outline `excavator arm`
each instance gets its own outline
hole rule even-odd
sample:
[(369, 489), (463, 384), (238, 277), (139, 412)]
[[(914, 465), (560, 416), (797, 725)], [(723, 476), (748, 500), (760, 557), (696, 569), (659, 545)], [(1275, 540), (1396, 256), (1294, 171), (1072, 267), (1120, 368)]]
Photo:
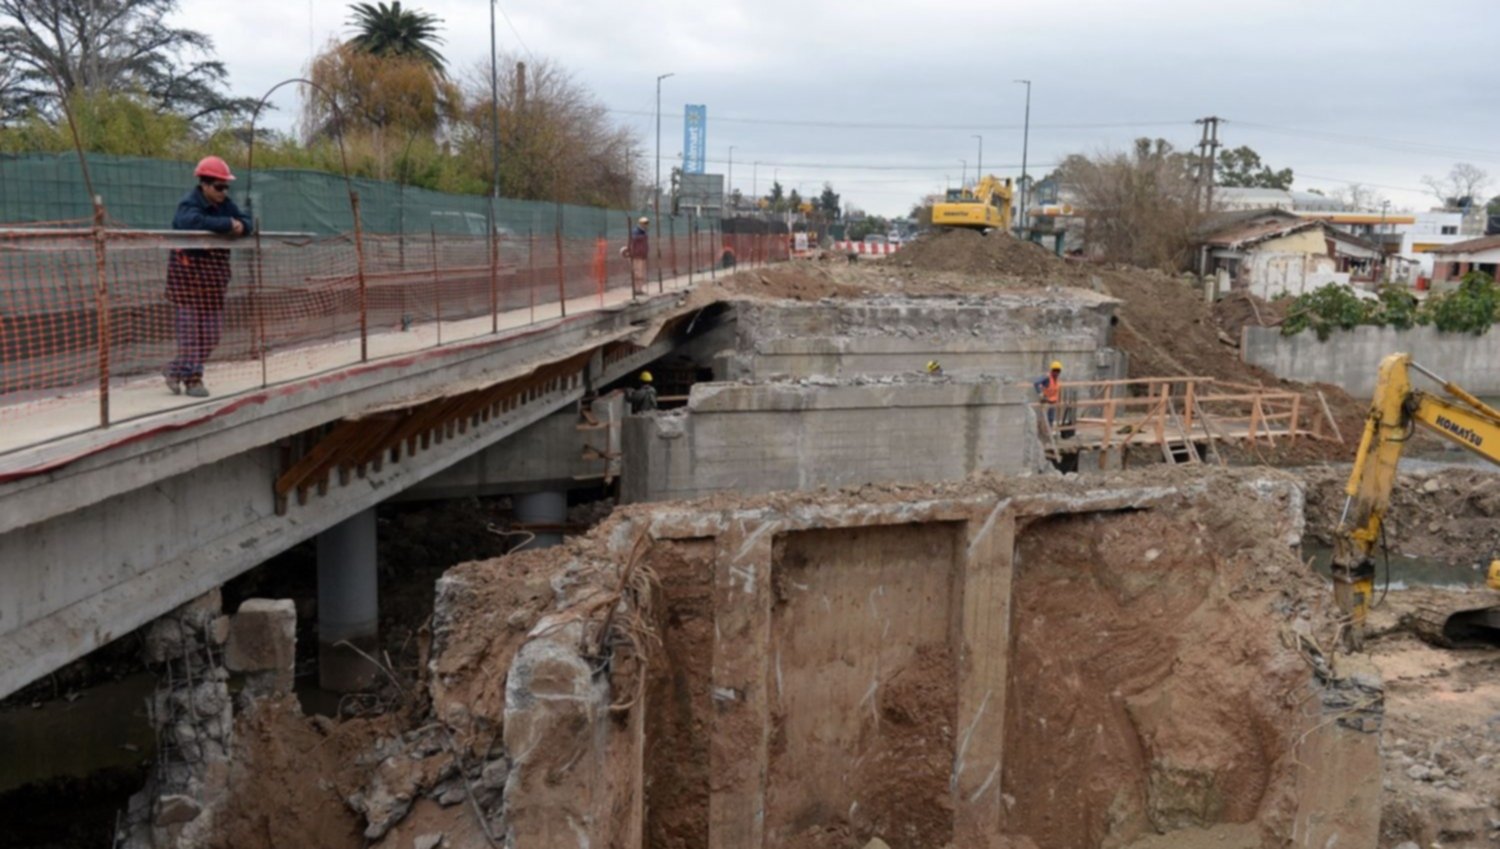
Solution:
[[(1413, 362), (1409, 354), (1397, 353), (1382, 360), (1375, 394), (1346, 490), (1347, 498), (1337, 531), (1333, 570), (1335, 597), (1342, 611), (1350, 616), (1349, 644), (1357, 648), (1362, 643), (1364, 626), (1373, 592), (1375, 552), (1380, 543), (1399, 460), (1416, 427), (1420, 426), (1500, 466), (1500, 413), (1468, 392)], [(1410, 371), (1417, 370), (1442, 385), (1451, 400), (1413, 389)], [(1491, 586), (1497, 578), (1492, 568)]]

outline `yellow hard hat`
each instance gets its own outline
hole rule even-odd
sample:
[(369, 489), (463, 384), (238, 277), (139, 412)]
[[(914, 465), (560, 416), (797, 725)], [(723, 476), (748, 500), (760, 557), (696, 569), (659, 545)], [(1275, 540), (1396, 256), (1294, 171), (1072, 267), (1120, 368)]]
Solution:
[(1060, 371), (1063, 369), (1063, 365), (1061, 361), (1053, 360), (1049, 366), (1049, 370), (1055, 370)]
[(649, 383), (653, 382), (653, 377), (650, 371), (643, 371), (640, 375), (640, 380), (645, 383)]
[(1490, 589), (1500, 590), (1500, 559), (1496, 559), (1490, 563), (1487, 578), (1487, 584)]
[(926, 371), (930, 373), (941, 371), (941, 365), (937, 360), (927, 361), (926, 367)]

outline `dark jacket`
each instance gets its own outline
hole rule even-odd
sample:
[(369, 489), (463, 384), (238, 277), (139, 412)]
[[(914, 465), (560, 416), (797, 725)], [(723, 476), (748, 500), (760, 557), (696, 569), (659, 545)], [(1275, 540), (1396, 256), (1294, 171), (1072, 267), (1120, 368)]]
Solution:
[[(167, 299), (174, 304), (201, 308), (222, 309), (230, 276), (230, 250), (221, 248), (175, 249), (170, 253), (167, 280)], [(252, 231), (253, 223), (229, 198), (219, 205), (211, 204), (196, 186), (179, 202), (172, 224), (174, 230), (207, 231), (228, 234), (233, 232), (232, 221), (239, 220), (247, 236)]]
[(628, 249), (628, 255), (633, 259), (645, 259), (649, 257), (648, 234), (644, 228), (637, 226), (631, 232)]

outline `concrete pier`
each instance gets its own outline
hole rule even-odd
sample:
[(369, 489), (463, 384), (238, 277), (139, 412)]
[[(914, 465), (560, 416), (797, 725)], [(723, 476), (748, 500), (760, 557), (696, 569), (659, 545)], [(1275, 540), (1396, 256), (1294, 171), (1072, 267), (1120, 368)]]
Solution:
[(528, 528), (535, 536), (517, 549), (533, 549), (553, 547), (563, 543), (562, 527), (567, 521), (567, 496), (565, 491), (545, 491), (517, 495), (513, 498), (515, 523), (521, 527), (536, 526)]
[(368, 508), (320, 533), (317, 539), (319, 650), (319, 684), (324, 689), (336, 692), (355, 692), (369, 688), (375, 681), (379, 669), (362, 652), (372, 657), (378, 656), (378, 596), (376, 560), (376, 518), (374, 508)]

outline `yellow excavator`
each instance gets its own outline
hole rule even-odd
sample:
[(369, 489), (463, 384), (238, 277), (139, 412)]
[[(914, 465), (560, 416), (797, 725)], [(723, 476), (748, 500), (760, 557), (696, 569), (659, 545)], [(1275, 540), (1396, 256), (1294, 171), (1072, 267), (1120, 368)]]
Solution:
[[(1389, 354), (1380, 365), (1376, 390), (1346, 489), (1347, 497), (1336, 533), (1332, 569), (1336, 602), (1350, 620), (1345, 643), (1356, 650), (1362, 647), (1366, 619), (1373, 598), (1376, 548), (1384, 547), (1383, 526), (1401, 454), (1417, 426), (1455, 443), (1500, 466), (1500, 412), (1466, 391), (1413, 361), (1409, 353)], [(1444, 629), (1500, 629), (1500, 598), (1487, 607), (1453, 614)], [(1440, 384), (1447, 398), (1413, 388), (1411, 378), (1413, 369)], [(1500, 559), (1490, 563), (1486, 584), (1493, 590), (1500, 590)]]
[(1014, 190), (1011, 180), (985, 175), (973, 188), (949, 189), (944, 201), (933, 204), (932, 222), (935, 227), (987, 230), (995, 229), (1008, 230), (1011, 225), (1011, 207)]

